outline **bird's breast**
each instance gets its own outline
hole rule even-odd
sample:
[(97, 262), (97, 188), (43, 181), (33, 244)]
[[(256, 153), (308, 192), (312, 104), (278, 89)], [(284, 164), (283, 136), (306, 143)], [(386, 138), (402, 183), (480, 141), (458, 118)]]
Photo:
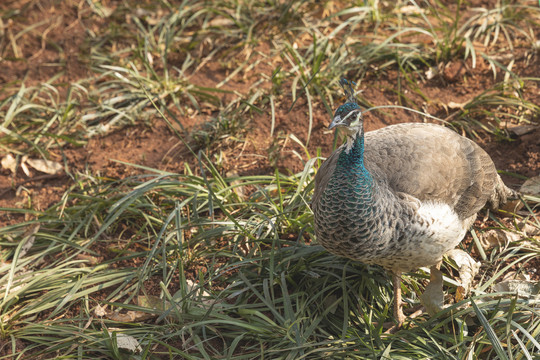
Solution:
[(457, 245), (464, 236), (469, 224), (463, 222), (449, 205), (436, 202), (421, 202), (416, 199), (404, 198), (388, 193), (383, 196), (375, 191), (368, 193), (349, 186), (348, 193), (344, 190), (348, 186), (341, 186), (337, 189), (328, 188), (314, 208), (315, 231), (318, 240), (329, 252), (368, 264), (376, 264), (393, 271), (410, 271), (420, 267), (433, 265), (440, 261), (443, 255)]

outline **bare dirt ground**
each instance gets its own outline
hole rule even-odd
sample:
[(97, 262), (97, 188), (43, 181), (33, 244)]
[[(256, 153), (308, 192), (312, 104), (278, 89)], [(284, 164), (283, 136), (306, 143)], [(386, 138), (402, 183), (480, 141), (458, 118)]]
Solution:
[[(62, 69), (62, 75), (55, 81), (68, 84), (93, 74), (84, 55), (87, 51), (86, 32), (90, 29), (97, 33), (107, 25), (101, 18), (81, 16), (86, 3), (77, 1), (31, 0), (17, 0), (0, 3), (0, 11), (20, 11), (17, 22), (4, 23), (4, 34), (15, 34), (33, 24), (38, 25), (18, 39), (21, 61), (6, 53), (0, 61), (0, 83), (34, 85), (47, 81)], [(113, 178), (121, 178), (143, 172), (138, 169), (115, 161), (129, 162), (163, 170), (179, 171), (185, 162), (194, 163), (194, 157), (161, 119), (157, 118), (146, 124), (124, 128), (102, 137), (93, 137), (83, 146), (70, 145), (51, 154), (54, 159), (66, 162), (70, 172), (87, 172)], [(302, 98), (291, 107), (291, 94), (285, 89), (277, 103), (274, 136), (270, 137), (271, 125), (269, 112), (255, 115), (242, 132), (243, 140), (229, 140), (204, 150), (211, 155), (220, 154), (220, 170), (224, 173), (247, 174), (270, 173), (276, 165), (283, 172), (295, 172), (302, 169), (303, 163), (297, 154), (303, 154), (302, 148), (287, 136), (292, 135), (307, 143), (307, 103)], [(480, 58), (474, 70), (469, 60), (446, 64), (441, 75), (419, 84), (422, 91), (435, 101), (425, 104), (426, 111), (442, 118), (451, 117), (453, 110), (443, 106), (450, 102), (459, 103), (477, 95), (501, 79), (502, 72), (495, 78), (487, 63)], [(20, 171), (13, 175), (6, 168), (0, 171), (0, 208), (32, 207), (42, 211), (57, 202), (73, 182), (68, 175), (48, 176), (35, 172), (29, 177)], [(528, 177), (538, 175), (540, 171), (540, 127), (521, 136), (513, 135), (512, 141), (500, 140), (479, 130), (480, 137), (475, 139), (491, 156), (499, 169)], [(270, 42), (260, 41), (259, 52), (264, 55), (252, 58), (259, 61), (252, 71), (229, 81), (223, 88), (245, 94), (252, 90), (250, 85), (261, 79), (262, 75), (270, 76), (273, 68), (280, 65), (281, 59), (273, 54)], [(362, 81), (362, 96), (373, 105), (398, 104), (400, 100), (393, 90), (400, 74), (394, 69), (384, 73), (368, 77)], [(324, 156), (332, 150), (333, 136), (326, 130), (331, 114), (320, 104), (316, 104), (314, 111), (314, 125), (307, 149), (313, 157), (319, 147)], [(370, 113), (366, 115), (366, 127), (368, 131), (397, 123), (423, 120), (418, 115), (397, 110), (388, 110), (383, 114)], [(527, 54), (524, 49), (516, 47), (514, 71), (521, 76), (537, 76), (540, 72), (540, 56)], [(211, 87), (226, 78), (227, 72), (214, 64), (206, 63), (189, 80), (197, 85)], [(203, 126), (212, 110), (204, 110), (199, 113), (181, 118), (182, 124), (188, 132)], [(4, 211), (0, 217), (1, 225), (12, 224), (23, 220), (21, 215)], [(516, 189), (523, 180), (504, 175), (504, 180)], [(540, 103), (540, 91), (536, 90), (527, 94), (533, 102)], [(106, 5), (113, 9), (120, 2), (107, 0)], [(51, 47), (51, 42), (62, 48), (61, 53)], [(228, 94), (220, 94), (221, 100), (226, 103)]]

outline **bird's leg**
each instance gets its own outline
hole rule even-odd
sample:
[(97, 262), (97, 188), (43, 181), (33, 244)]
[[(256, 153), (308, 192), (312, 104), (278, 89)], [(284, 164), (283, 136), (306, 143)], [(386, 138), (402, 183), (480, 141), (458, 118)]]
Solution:
[(401, 272), (393, 272), (394, 301), (394, 317), (398, 323), (390, 327), (384, 334), (392, 334), (399, 330), (406, 319), (402, 310), (401, 285)]
[[(429, 283), (428, 285), (433, 283), (439, 281), (440, 276), (438, 276), (441, 271), (441, 269), (442, 261), (439, 261), (438, 263), (432, 266), (430, 266), (429, 271)], [(442, 291), (442, 286), (441, 287), (441, 293)], [(442, 281), (441, 280), (441, 285), (442, 285)]]
[(398, 327), (402, 327), (401, 326), (405, 320), (405, 317), (402, 308), (401, 285), (401, 272), (395, 272), (393, 275), (394, 298), (394, 316), (398, 323)]
[(444, 308), (443, 278), (442, 272), (439, 270), (441, 266), (442, 262), (435, 265), (430, 267), (430, 281), (426, 287), (423, 294), (420, 296), (420, 300), (429, 314), (433, 316)]

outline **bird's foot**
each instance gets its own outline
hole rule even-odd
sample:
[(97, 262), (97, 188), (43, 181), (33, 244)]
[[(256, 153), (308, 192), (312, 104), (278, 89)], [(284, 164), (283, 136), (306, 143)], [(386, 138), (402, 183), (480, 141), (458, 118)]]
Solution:
[(384, 334), (393, 334), (402, 328), (405, 320), (410, 319), (408, 320), (414, 319), (419, 316), (426, 312), (425, 308), (421, 304), (409, 310), (412, 311), (409, 316), (405, 316), (401, 310), (402, 317), (400, 320), (400, 315), (395, 312), (394, 316), (398, 323), (396, 324), (393, 322), (387, 322), (383, 324), (383, 328), (385, 328)]
[(421, 315), (426, 311), (423, 305), (418, 305), (412, 309), (411, 308), (412, 312), (408, 317), (408, 318), (413, 319)]
[(388, 330), (384, 331), (384, 334), (392, 334), (396, 333), (400, 328), (401, 330), (402, 324), (393, 324)]

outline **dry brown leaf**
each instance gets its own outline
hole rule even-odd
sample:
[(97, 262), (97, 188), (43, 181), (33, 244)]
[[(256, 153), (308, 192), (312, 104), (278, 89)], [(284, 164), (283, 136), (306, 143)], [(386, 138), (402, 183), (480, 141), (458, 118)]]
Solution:
[(480, 237), (480, 242), (485, 250), (497, 246), (501, 246), (506, 244), (510, 242), (518, 241), (522, 238), (520, 235), (515, 233), (499, 229), (493, 229), (483, 233)]
[(524, 206), (523, 202), (519, 199), (515, 199), (513, 200), (509, 200), (505, 203), (500, 206), (499, 209), (502, 210), (512, 213), (516, 213), (524, 207)]
[(399, 14), (399, 13), (407, 15), (413, 15), (422, 14), (426, 11), (425, 10), (417, 6), (413, 5), (404, 5), (406, 6), (396, 7), (393, 11), (394, 13)]
[[(247, 196), (246, 195), (246, 190), (245, 186), (241, 186), (242, 182), (238, 180), (234, 180), (230, 182), (233, 187), (234, 185), (233, 190), (237, 195), (240, 199), (244, 200)], [(234, 171), (230, 171), (226, 173), (226, 176), (230, 178), (235, 177), (239, 177), (239, 176), (238, 172)]]
[(205, 290), (201, 288), (198, 284), (188, 279), (187, 281), (186, 279), (187, 287), (187, 292), (191, 292), (195, 290), (195, 295), (194, 295), (196, 298), (201, 297), (202, 299), (202, 303), (206, 305), (210, 305), (214, 303), (214, 299), (208, 299), (210, 298), (210, 294)]
[(24, 257), (32, 247), (34, 243), (35, 239), (35, 234), (39, 231), (40, 227), (40, 223), (36, 223), (38, 224), (35, 224), (31, 227), (24, 233), (23, 238), (24, 243), (21, 249), (20, 254), (20, 258)]
[(430, 67), (426, 72), (425, 74), (427, 79), (430, 80), (436, 77), (439, 73), (438, 68), (436, 67)]
[[(53, 175), (59, 173), (63, 168), (61, 164), (57, 162), (48, 160), (40, 159), (31, 159), (26, 155), (21, 158), (20, 166), (26, 176), (30, 177), (31, 173), (28, 167), (28, 165), (37, 170), (41, 172)], [(1, 163), (2, 168), (9, 169), (12, 173), (16, 172), (17, 165), (17, 161), (10, 153), (2, 158)]]
[(107, 315), (107, 310), (106, 312), (107, 305), (106, 305), (102, 307), (102, 306), (98, 304), (94, 310), (94, 315), (98, 317), (103, 317)]
[(26, 155), (22, 157), (21, 162), (20, 164), (21, 168), (27, 177), (31, 177), (32, 174), (31, 173), (26, 164), (26, 160), (28, 159), (28, 155), (27, 157)]
[(462, 250), (458, 249), (453, 249), (447, 254), (457, 265), (460, 278), (461, 285), (458, 287), (456, 295), (456, 301), (460, 301), (464, 299), (470, 292), (473, 280), (477, 273), (481, 265), (480, 262), (476, 262), (469, 254)]
[(8, 154), (1, 159), (1, 164), (2, 168), (7, 169), (8, 169), (13, 173), (15, 173), (16, 172), (17, 162), (15, 158), (10, 154)]
[(493, 285), (492, 288), (495, 292), (515, 292), (518, 296), (525, 297), (540, 297), (540, 282), (536, 281), (516, 280), (506, 280)]
[(97, 257), (86, 254), (78, 254), (76, 257), (76, 259), (81, 260), (83, 260), (87, 262), (91, 265), (95, 265), (99, 264), (103, 261), (103, 257)]
[(208, 25), (212, 27), (227, 27), (232, 26), (234, 25), (234, 21), (229, 18), (221, 17), (217, 17), (209, 21)]
[(461, 110), (465, 108), (466, 103), (458, 103), (451, 101), (450, 101), (447, 106), (451, 109), (461, 109)]
[(59, 173), (62, 169), (63, 168), (61, 164), (55, 161), (40, 159), (32, 159), (28, 158), (30, 159), (26, 159), (26, 163), (35, 169), (41, 172), (52, 175)]
[(116, 341), (118, 348), (125, 349), (134, 352), (142, 352), (142, 348), (137, 340), (132, 336), (118, 332), (119, 331), (124, 331), (121, 329), (111, 328), (108, 330), (111, 337), (115, 332), (116, 337)]
[(132, 323), (139, 322), (147, 320), (156, 316), (156, 315), (140, 311), (127, 311), (125, 314), (115, 311), (107, 314), (107, 318), (113, 321), (128, 323)]
[(520, 191), (522, 193), (530, 195), (540, 195), (540, 176), (536, 176), (525, 181), (523, 185), (521, 186)]
[(137, 302), (139, 306), (150, 309), (163, 311), (165, 307), (164, 308), (164, 303), (167, 308), (169, 308), (171, 304), (167, 301), (164, 302), (162, 299), (156, 296), (150, 295), (139, 295), (137, 298)]
[(540, 235), (540, 228), (533, 223), (528, 221), (524, 221), (520, 223), (519, 222), (518, 227), (523, 234), (527, 237), (532, 237)]
[(508, 273), (504, 274), (501, 280), (501, 282), (509, 280), (518, 280), (523, 281), (521, 280), (528, 281), (530, 280), (530, 276), (521, 272), (519, 273), (515, 271), (509, 271)]
[(534, 131), (537, 127), (538, 126), (530, 125), (514, 125), (509, 124), (507, 128), (508, 130), (512, 132), (518, 136), (521, 136), (529, 133)]

